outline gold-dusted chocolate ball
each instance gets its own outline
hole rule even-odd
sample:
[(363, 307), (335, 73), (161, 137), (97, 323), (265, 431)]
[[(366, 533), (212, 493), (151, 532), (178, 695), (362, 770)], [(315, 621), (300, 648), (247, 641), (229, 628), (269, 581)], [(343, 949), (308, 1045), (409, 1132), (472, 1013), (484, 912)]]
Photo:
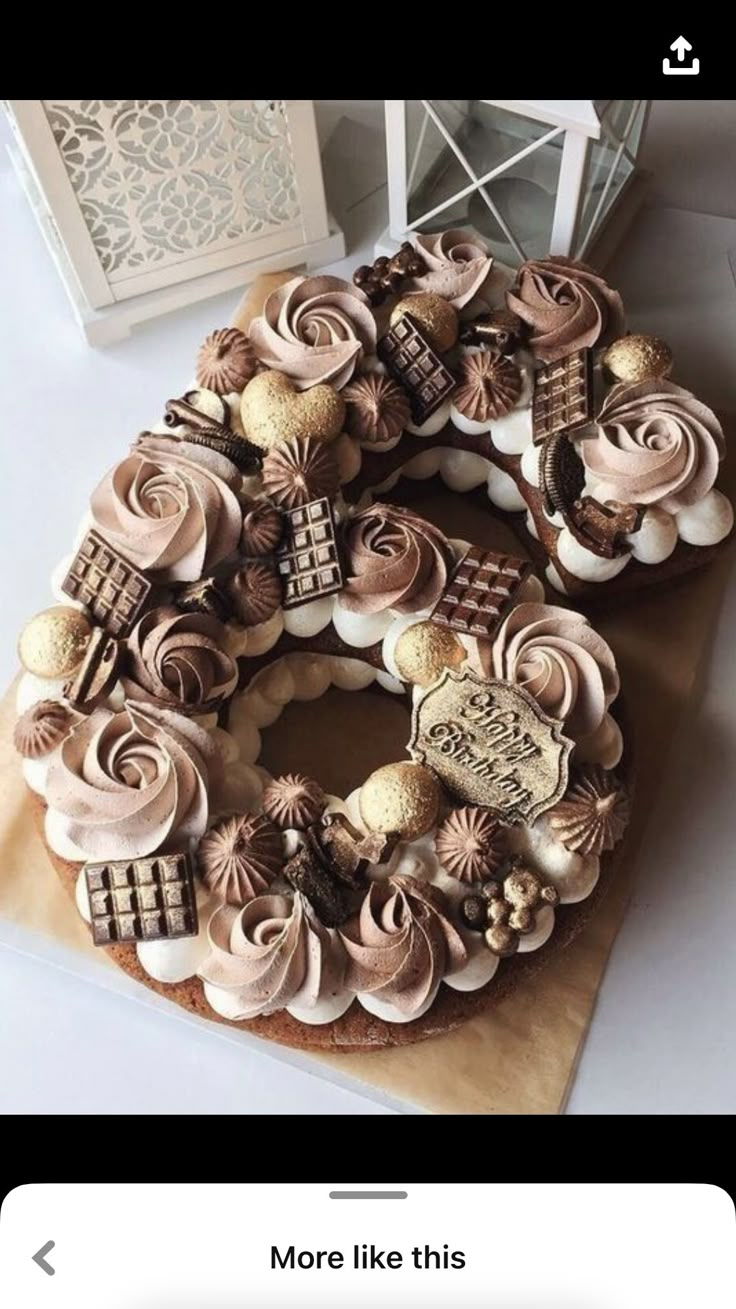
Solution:
[(263, 449), (268, 449), (291, 438), (306, 439), (325, 442), (335, 439), (343, 429), (345, 414), (345, 403), (334, 387), (327, 383), (318, 384), (305, 391), (297, 392), (287, 375), (275, 370), (268, 370), (256, 375), (247, 385), (241, 397), (240, 414), (244, 433), (249, 440)]
[(422, 765), (409, 762), (396, 762), (377, 769), (365, 781), (360, 792), (360, 812), (364, 823), (371, 832), (394, 833), (404, 840), (415, 840), (436, 824), (440, 800), (439, 784), (434, 774)]
[(484, 934), (486, 945), (491, 952), (502, 958), (511, 956), (517, 952), (519, 942), (518, 933), (506, 924), (500, 923), (495, 923), (488, 927)]
[(421, 686), (428, 686), (438, 678), (444, 669), (458, 667), (465, 658), (466, 651), (454, 633), (426, 619), (407, 628), (397, 639), (394, 651), (394, 660), (402, 680)]
[(65, 606), (54, 606), (34, 616), (22, 630), (18, 644), (19, 658), (25, 670), (41, 678), (56, 679), (67, 677), (79, 666), (85, 653), (92, 631), (91, 623), (81, 611)]
[(451, 304), (440, 296), (431, 292), (420, 292), (400, 298), (391, 312), (390, 322), (393, 327), (405, 313), (409, 313), (419, 325), (429, 344), (440, 354), (449, 350), (454, 346), (458, 338), (459, 325), (457, 312)]
[(673, 363), (672, 351), (666, 342), (655, 336), (646, 334), (631, 334), (618, 339), (606, 350), (602, 361), (604, 367), (612, 377), (618, 381), (634, 383), (665, 377), (670, 373)]

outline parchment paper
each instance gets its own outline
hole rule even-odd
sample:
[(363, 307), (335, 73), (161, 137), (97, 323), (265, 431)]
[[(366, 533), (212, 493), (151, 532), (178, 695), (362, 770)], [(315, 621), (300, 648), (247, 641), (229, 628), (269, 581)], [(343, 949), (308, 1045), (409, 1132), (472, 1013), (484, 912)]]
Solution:
[[(733, 550), (729, 549), (713, 565), (657, 592), (627, 597), (618, 610), (593, 615), (593, 622), (614, 648), (622, 676), (628, 716), (635, 726), (637, 787), (633, 818), (620, 868), (601, 908), (581, 935), (505, 1001), (448, 1035), (397, 1050), (355, 1055), (309, 1055), (326, 1070), (331, 1067), (434, 1113), (556, 1113), (564, 1106), (608, 957), (632, 889), (637, 851), (681, 715), (691, 696), (698, 693), (698, 676), (732, 567)], [(0, 782), (3, 804), (0, 816), (0, 916), (100, 960), (103, 953), (92, 948), (86, 928), (56, 877), (34, 824), (11, 737), (15, 716), (13, 687), (0, 705)], [(411, 505), (449, 533), (490, 546), (511, 542), (509, 527), (461, 497), (430, 492), (425, 496), (412, 495)], [(376, 697), (356, 695), (350, 709), (351, 770), (375, 767), (384, 747), (387, 760), (404, 727), (396, 706), (381, 718), (383, 736), (376, 732)], [(265, 735), (264, 763), (275, 757), (287, 768), (300, 723), (287, 715)], [(326, 703), (323, 734), (315, 751), (314, 771), (320, 776), (321, 759), (339, 760), (345, 719)], [(234, 320), (245, 325), (270, 288), (284, 280), (284, 274), (258, 278)], [(731, 496), (736, 488), (736, 458), (733, 451), (720, 483)], [(731, 442), (736, 441), (736, 419), (723, 423)], [(293, 706), (294, 713), (317, 714), (318, 705)], [(358, 734), (361, 712), (365, 715), (362, 751)]]

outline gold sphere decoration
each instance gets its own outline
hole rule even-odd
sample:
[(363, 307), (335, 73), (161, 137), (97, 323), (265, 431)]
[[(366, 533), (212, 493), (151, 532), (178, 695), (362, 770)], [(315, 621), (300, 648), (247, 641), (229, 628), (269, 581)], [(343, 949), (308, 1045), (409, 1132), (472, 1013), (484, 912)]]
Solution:
[(404, 840), (415, 840), (436, 824), (440, 802), (440, 787), (435, 775), (423, 765), (410, 762), (397, 762), (379, 768), (368, 777), (361, 787), (359, 805), (362, 819), (369, 831), (387, 834), (394, 833)]
[(424, 620), (407, 628), (397, 639), (394, 651), (394, 660), (402, 680), (421, 686), (428, 686), (438, 678), (445, 668), (456, 668), (464, 661), (467, 652), (454, 633), (428, 620)]
[(670, 373), (673, 363), (672, 351), (666, 342), (655, 336), (646, 334), (630, 334), (615, 340), (603, 355), (603, 366), (616, 381), (631, 383), (636, 383), (666, 377)]
[(49, 679), (57, 679), (70, 676), (82, 661), (92, 632), (92, 626), (83, 612), (67, 606), (54, 606), (35, 615), (23, 628), (18, 643), (18, 653), (21, 663), (26, 671), (39, 677)]
[(345, 416), (345, 403), (334, 387), (327, 383), (318, 384), (304, 391), (297, 391), (290, 378), (277, 370), (267, 370), (255, 376), (245, 387), (240, 402), (240, 418), (246, 438), (263, 449), (270, 449), (292, 437), (323, 442), (334, 440), (342, 432)]
[(518, 933), (509, 926), (502, 923), (494, 923), (485, 930), (484, 934), (485, 942), (490, 951), (501, 958), (509, 957), (517, 952), (519, 941)]
[(457, 342), (459, 329), (457, 312), (451, 304), (440, 296), (431, 292), (419, 292), (401, 298), (394, 307), (390, 316), (391, 327), (395, 326), (404, 314), (409, 313), (419, 325), (429, 344), (440, 354), (450, 350)]

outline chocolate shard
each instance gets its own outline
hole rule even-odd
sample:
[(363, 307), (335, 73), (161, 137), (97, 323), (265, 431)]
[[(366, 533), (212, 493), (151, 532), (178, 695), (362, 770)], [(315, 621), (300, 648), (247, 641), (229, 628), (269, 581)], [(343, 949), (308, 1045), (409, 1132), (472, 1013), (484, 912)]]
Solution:
[(283, 608), (288, 609), (338, 591), (343, 587), (343, 574), (338, 549), (332, 508), (329, 500), (324, 497), (284, 512), (285, 535), (275, 554), (276, 561), (283, 588)]
[(301, 847), (284, 866), (283, 873), (291, 885), (305, 896), (312, 906), (321, 922), (328, 927), (336, 926), (348, 919), (351, 909), (351, 898), (347, 887), (336, 880), (310, 843)]
[(148, 604), (152, 589), (150, 580), (93, 529), (89, 529), (61, 586), (64, 593), (85, 606), (94, 622), (114, 637), (122, 637), (127, 633)]
[(192, 863), (189, 854), (163, 854), (154, 857), (86, 864), (84, 870), (90, 908), (93, 944), (101, 945), (170, 939), (195, 935), (199, 929)]
[(406, 312), (378, 343), (377, 354), (395, 381), (406, 389), (409, 397), (414, 421), (419, 426), (433, 414), (452, 393), (456, 384), (453, 375), (428, 343), (415, 319)]
[(391, 838), (383, 834), (363, 834), (342, 814), (324, 815), (321, 822), (312, 826), (307, 833), (307, 839), (311, 847), (332, 874), (341, 881), (354, 888), (358, 885), (365, 874), (369, 865), (386, 861), (395, 846), (397, 838)]
[(496, 309), (469, 322), (460, 331), (460, 342), (465, 345), (476, 345), (498, 350), (506, 356), (519, 348), (522, 342), (524, 326), (521, 319), (517, 315), (506, 309)]
[(634, 532), (640, 527), (644, 511), (643, 506), (627, 505), (616, 503), (602, 504), (590, 496), (585, 496), (574, 503), (565, 517), (566, 525), (574, 537), (586, 548), (604, 558), (612, 558), (627, 552), (630, 548), (621, 538), (626, 534)]
[(540, 449), (539, 462), (539, 484), (544, 500), (545, 511), (551, 515), (557, 511), (565, 514), (581, 495), (585, 484), (585, 468), (573, 441), (566, 432), (557, 432), (547, 438)]
[(553, 363), (542, 365), (535, 374), (535, 386), (532, 410), (534, 444), (541, 444), (550, 436), (560, 431), (572, 430), (591, 422), (593, 389), (592, 382), (592, 350), (582, 348)]
[(72, 707), (82, 713), (89, 713), (103, 701), (115, 685), (120, 661), (120, 648), (117, 641), (100, 628), (95, 628), (91, 635), (83, 661), (73, 677), (63, 688), (63, 694)]
[(486, 638), (494, 633), (511, 605), (517, 591), (531, 571), (531, 564), (527, 561), (474, 546), (469, 549), (452, 574), (430, 617), (432, 622), (463, 634)]
[(225, 622), (232, 614), (232, 607), (224, 590), (214, 578), (208, 577), (182, 586), (174, 596), (174, 603), (180, 611), (188, 613), (203, 613)]

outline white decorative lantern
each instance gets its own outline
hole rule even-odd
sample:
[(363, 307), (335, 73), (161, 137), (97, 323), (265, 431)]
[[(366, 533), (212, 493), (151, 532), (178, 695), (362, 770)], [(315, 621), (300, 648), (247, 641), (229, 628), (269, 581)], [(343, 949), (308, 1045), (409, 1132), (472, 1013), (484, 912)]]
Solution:
[(455, 228), (474, 228), (502, 263), (513, 264), (549, 253), (584, 258), (636, 175), (636, 159), (643, 138), (650, 101), (584, 100), (489, 101), (389, 100), (385, 101), (390, 226), (377, 245), (378, 253), (391, 253), (411, 232), (433, 232)]
[(344, 255), (343, 233), (327, 218), (313, 101), (209, 100), (12, 100), (4, 102), (19, 148), (11, 153), (87, 338), (96, 345), (126, 336), (134, 323), (244, 283), (256, 273), (306, 263), (316, 266)]

